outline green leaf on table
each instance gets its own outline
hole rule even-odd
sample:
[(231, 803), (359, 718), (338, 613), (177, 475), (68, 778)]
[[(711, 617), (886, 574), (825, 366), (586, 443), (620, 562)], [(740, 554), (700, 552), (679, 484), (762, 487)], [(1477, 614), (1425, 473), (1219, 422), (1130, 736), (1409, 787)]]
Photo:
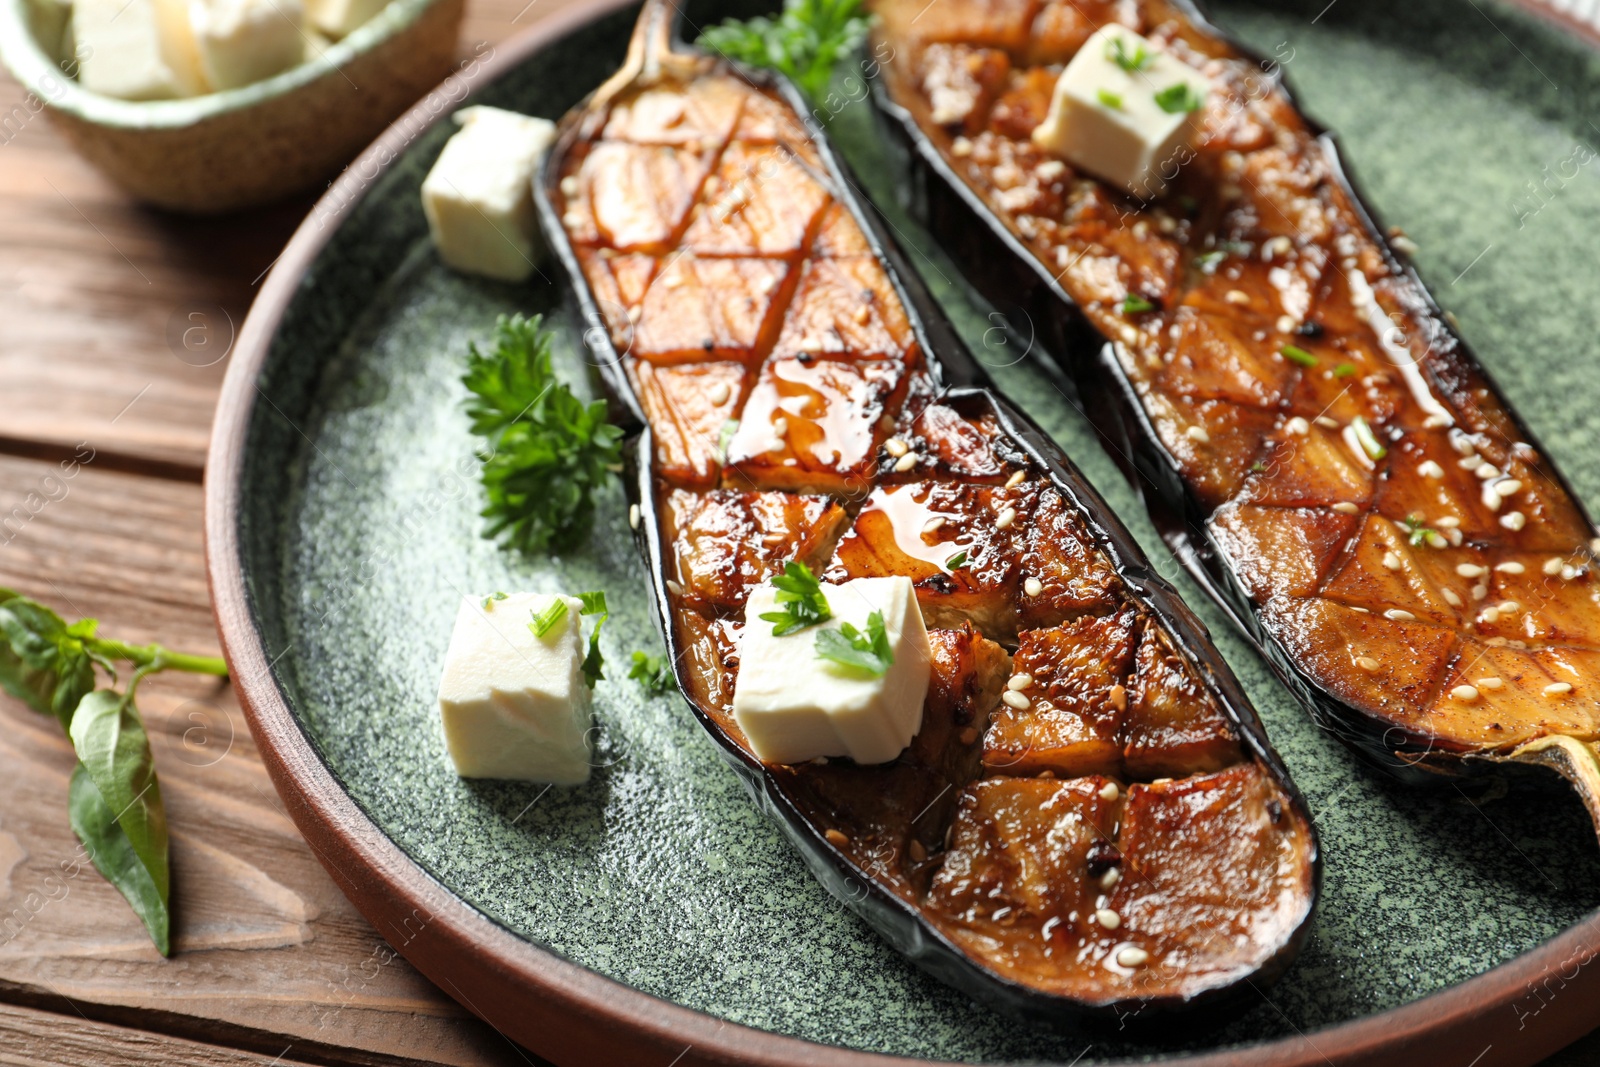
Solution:
[(170, 955), (170, 915), (166, 885), (158, 885), (116, 818), (117, 813), (107, 804), (86, 767), (80, 762), (73, 772), (69, 789), (69, 819), (74, 832), (85, 847), (96, 869), (123, 895), (146, 928), (159, 952), (164, 956)]
[(676, 681), (672, 665), (667, 656), (653, 656), (637, 650), (631, 654), (631, 664), (628, 674), (629, 679), (636, 680), (648, 695), (660, 695), (669, 692), (674, 688)]
[[(107, 689), (85, 695), (72, 719), (70, 735), (80, 761), (164, 903), (168, 897), (169, 881), (168, 828), (149, 740), (129, 692), (126, 696)], [(134, 903), (128, 886), (118, 882), (118, 888)]]

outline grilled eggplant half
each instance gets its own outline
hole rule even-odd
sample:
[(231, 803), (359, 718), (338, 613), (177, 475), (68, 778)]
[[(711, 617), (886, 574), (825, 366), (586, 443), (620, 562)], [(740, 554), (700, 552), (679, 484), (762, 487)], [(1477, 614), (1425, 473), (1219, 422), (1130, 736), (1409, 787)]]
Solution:
[[(1342, 170), (1334, 142), (1299, 113), (1272, 66), (1232, 43), (1191, 8), (1166, 0), (942, 0), (875, 0), (880, 33), (896, 57), (878, 84), (878, 100), (907, 156), (911, 205), (993, 301), (1025, 315), (1092, 400), (1086, 406), (1145, 496), (1168, 542), (1326, 726), (1392, 771), (1452, 772), (1506, 760), (1551, 765), (1575, 783), (1600, 827), (1600, 587), (1591, 523), (1573, 494), (1372, 218)], [(1062, 67), (1101, 24), (1124, 23), (1203, 72), (1211, 84), (1192, 157), (1159, 197), (1140, 201), (1042, 152), (1030, 136), (1046, 115)]]
[[(1241, 691), (1193, 618), (1062, 454), (1037, 428), (984, 386), (974, 361), (851, 193), (852, 185), (790, 85), (672, 48), (673, 7), (647, 2), (624, 69), (565, 119), (538, 189), (541, 214), (591, 327), (585, 337), (636, 437), (633, 518), (682, 690), (730, 762), (825, 884), (923, 968), (979, 999), (1025, 1017), (1053, 1020), (1224, 1001), (1284, 970), (1305, 935), (1320, 876), (1313, 824)], [(830, 580), (900, 574), (912, 579), (931, 635), (932, 675), (919, 733), (898, 759), (871, 767), (840, 759), (777, 766), (757, 760), (731, 713), (748, 593), (794, 559)]]

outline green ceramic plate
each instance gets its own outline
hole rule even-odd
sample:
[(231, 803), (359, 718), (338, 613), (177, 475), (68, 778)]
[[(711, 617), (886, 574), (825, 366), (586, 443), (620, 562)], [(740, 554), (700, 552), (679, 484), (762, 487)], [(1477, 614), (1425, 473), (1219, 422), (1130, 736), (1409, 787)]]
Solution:
[[(1485, 1062), (1527, 1062), (1583, 1032), (1582, 923), (1600, 903), (1600, 861), (1588, 819), (1566, 790), (1504, 794), (1481, 785), (1410, 791), (1378, 777), (1317, 731), (1173, 561), (1075, 407), (1034, 359), (959, 288), (956, 271), (895, 207), (868, 101), (857, 98), (832, 121), (840, 146), (1002, 388), (1058, 438), (1209, 624), (1320, 822), (1327, 880), (1313, 935), (1297, 964), (1242, 1017), (1221, 1027), (1152, 1039), (1120, 1033), (1056, 1034), (995, 1017), (913, 969), (818, 885), (747, 797), (677, 696), (649, 699), (617, 677), (599, 686), (599, 769), (585, 788), (460, 781), (446, 758), (433, 697), (459, 594), (503, 589), (608, 589), (613, 613), (603, 644), (613, 666), (635, 649), (659, 650), (619, 490), (603, 499), (593, 545), (566, 558), (521, 559), (480, 538), (474, 463), (459, 379), (468, 342), (486, 339), (499, 312), (544, 312), (560, 323), (559, 360), (567, 379), (595, 389), (559, 283), (502, 286), (451, 274), (432, 253), (418, 201), (419, 184), (450, 130), (403, 122), (365, 158), (376, 165), (336, 186), (277, 270), (243, 335), (219, 421), (209, 515), (213, 573), (226, 640), (269, 761), (314, 846), (322, 846), (358, 903), (389, 922), (405, 900), (429, 900), (404, 947), (435, 979), (508, 1032), (556, 1055), (582, 1046), (525, 1024), (547, 999), (572, 1006), (574, 1022), (636, 1020), (645, 1048), (669, 1048), (674, 1027), (694, 1055), (724, 1039), (772, 1063), (800, 1049), (690, 1014), (845, 1049), (971, 1062), (1099, 1062), (1250, 1045), (1268, 1063), (1426, 1033), (1428, 1020), (1447, 1017), (1465, 1058), (1493, 1044)], [(1600, 165), (1594, 164), (1600, 62), (1579, 39), (1489, 0), (1324, 0), (1266, 8), (1231, 0), (1213, 5), (1215, 19), (1282, 63), (1315, 116), (1337, 129), (1378, 210), (1418, 241), (1421, 272), (1590, 506), (1600, 505), (1600, 376), (1587, 343), (1600, 334), (1595, 243), (1600, 236)], [(633, 14), (623, 10), (571, 28), (555, 48), (528, 43), (476, 100), (556, 118), (616, 67)], [(701, 3), (688, 14), (700, 26), (732, 8)], [(1548, 972), (1568, 994), (1528, 992)], [(585, 1016), (589, 993), (607, 1003)]]

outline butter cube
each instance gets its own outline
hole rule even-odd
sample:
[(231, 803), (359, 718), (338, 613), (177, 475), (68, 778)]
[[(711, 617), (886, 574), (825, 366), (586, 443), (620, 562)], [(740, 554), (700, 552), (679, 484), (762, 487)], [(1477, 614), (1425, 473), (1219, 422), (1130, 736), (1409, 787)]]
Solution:
[(524, 281), (533, 271), (542, 252), (532, 194), (532, 180), (556, 132), (553, 122), (490, 107), (476, 106), (463, 109), (454, 116), (461, 129), (445, 145), (422, 187), (423, 207), (434, 243), (446, 264), (460, 271), (508, 281)]
[[(767, 583), (754, 589), (749, 597), (733, 706), (735, 719), (758, 757), (767, 763), (796, 764), (818, 757), (847, 756), (863, 765), (895, 760), (919, 731), (931, 672), (931, 650), (913, 585), (908, 577), (854, 579), (842, 584), (821, 584), (834, 618), (821, 624), (780, 637), (773, 635), (773, 624), (758, 616), (778, 609), (775, 589)], [(872, 677), (817, 657), (815, 647), (816, 633), (848, 622), (865, 633), (870, 613), (881, 612), (894, 661), (883, 677)]]
[(1159, 194), (1189, 158), (1199, 123), (1198, 103), (1205, 98), (1208, 82), (1202, 74), (1165, 52), (1153, 42), (1119, 25), (1108, 24), (1089, 38), (1067, 66), (1057, 82), (1048, 115), (1032, 134), (1034, 144), (1083, 170), (1144, 199)]
[(215, 90), (234, 88), (261, 81), (301, 63), (305, 53), (303, 5), (300, 0), (191, 0), (190, 14), (203, 70)]
[(369, 20), (387, 5), (388, 0), (307, 0), (307, 14), (312, 25), (328, 36), (337, 39), (345, 36)]
[(73, 9), (71, 31), (81, 56), (79, 82), (90, 91), (129, 100), (153, 100), (197, 95), (209, 91), (188, 14), (186, 0), (78, 0)]
[(585, 654), (580, 623), (581, 600), (562, 596), (568, 612), (544, 637), (536, 636), (528, 624), (557, 597), (523, 593), (500, 599), (464, 598), (459, 609), (437, 697), (448, 750), (461, 777), (523, 780), (568, 785), (587, 781), (591, 765), (591, 698), (580, 669)]

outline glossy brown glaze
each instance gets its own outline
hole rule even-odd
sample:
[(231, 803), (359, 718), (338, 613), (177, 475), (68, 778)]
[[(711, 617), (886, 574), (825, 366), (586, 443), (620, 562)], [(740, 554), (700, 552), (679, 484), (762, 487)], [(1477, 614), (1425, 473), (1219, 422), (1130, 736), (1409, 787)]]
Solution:
[[(1504, 754), (1554, 734), (1591, 742), (1600, 732), (1600, 601), (1590, 523), (1549, 464), (1534, 448), (1410, 273), (1403, 270), (1350, 193), (1327, 144), (1296, 110), (1267, 64), (1259, 64), (1168, 0), (943, 0), (925, 15), (920, 0), (877, 0), (881, 32), (896, 53), (885, 84), (956, 177), (1045, 269), (1114, 351), (1116, 364), (1201, 518), (1213, 550), (1256, 614), (1262, 632), (1313, 685), (1374, 721), (1387, 747), (1433, 758), (1464, 753)], [(1211, 82), (1193, 155), (1158, 200), (1133, 199), (1047, 155), (1029, 137), (1047, 112), (1056, 76), (1086, 38), (1105, 22), (1126, 24), (1204, 73)], [(1128, 296), (1141, 297), (1151, 310), (1124, 311)]]
[[(1239, 731), (1160, 619), (1127, 586), (1076, 505), (981, 406), (945, 399), (940, 368), (903, 295), (805, 126), (782, 96), (716, 63), (672, 54), (653, 77), (604, 91), (600, 102), (568, 119), (546, 186), (580, 275), (654, 441), (646, 522), (653, 517), (682, 685), (716, 729), (754, 761), (731, 713), (748, 591), (796, 559), (831, 581), (898, 574), (912, 579), (930, 634), (934, 665), (921, 730), (892, 763), (862, 767), (841, 759), (764, 768), (778, 795), (803, 815), (808, 833), (998, 980), (1081, 1005), (1185, 1001), (1277, 969), (1308, 916), (1316, 851), (1307, 819), (1272, 769), (1240, 744)], [(1213, 905), (1230, 909), (1239, 928), (1220, 935), (1176, 935)], [(1198, 791), (1206, 802), (1161, 800)]]

